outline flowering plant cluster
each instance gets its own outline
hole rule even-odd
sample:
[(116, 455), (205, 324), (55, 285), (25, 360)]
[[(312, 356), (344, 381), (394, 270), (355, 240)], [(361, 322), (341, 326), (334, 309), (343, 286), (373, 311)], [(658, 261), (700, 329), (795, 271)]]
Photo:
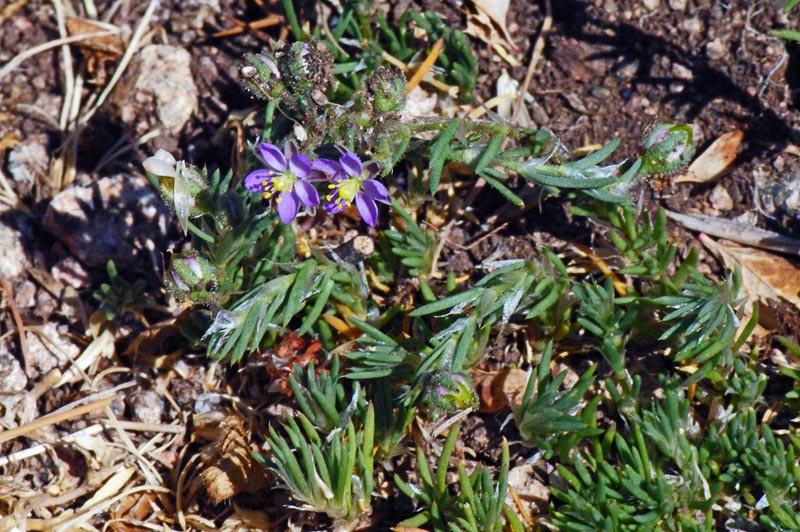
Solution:
[(261, 193), (265, 199), (274, 200), (281, 221), (288, 224), (296, 218), (301, 204), (311, 211), (321, 204), (320, 196), (313, 183), (326, 182), (328, 190), (324, 197), (323, 210), (333, 214), (343, 211), (354, 203), (362, 219), (372, 228), (376, 225), (378, 217), (377, 202), (390, 203), (389, 195), (384, 185), (374, 178), (378, 173), (380, 165), (371, 161), (364, 163), (354, 152), (344, 151), (337, 161), (321, 158), (312, 162), (309, 157), (299, 152), (293, 142), (287, 141), (283, 149), (266, 142), (259, 143), (256, 152), (266, 167), (254, 170), (245, 177), (244, 184), (248, 190)]

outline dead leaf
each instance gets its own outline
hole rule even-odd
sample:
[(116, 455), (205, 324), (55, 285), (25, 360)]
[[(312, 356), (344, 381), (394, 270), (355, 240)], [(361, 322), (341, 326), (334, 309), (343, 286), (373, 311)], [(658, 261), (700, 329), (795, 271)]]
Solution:
[(744, 133), (739, 129), (719, 136), (700, 156), (699, 155), (689, 167), (686, 174), (677, 178), (675, 182), (683, 182), (706, 183), (715, 181), (726, 173), (737, 156)]
[(524, 393), (528, 380), (528, 372), (517, 368), (509, 368), (494, 372), (473, 372), (473, 381), (480, 400), (479, 413), (493, 413), (510, 408), (512, 403), (519, 403), (518, 398)]
[(511, 36), (506, 26), (506, 22), (508, 11), (510, 4), (510, 0), (473, 0), (473, 3), (478, 13), (483, 14), (489, 18), (493, 24), (501, 33), (504, 39), (511, 44)]
[(496, 53), (513, 66), (521, 65), (510, 53), (516, 52), (516, 47), (513, 42), (505, 23), (509, 6), (511, 0), (472, 0), (478, 13), (468, 13), (467, 18), (467, 26), (464, 33), (482, 40), (493, 47)]
[(750, 298), (766, 304), (770, 299), (782, 299), (800, 309), (800, 269), (793, 263), (782, 257), (758, 249), (741, 246), (733, 243), (720, 244), (702, 233), (698, 238), (710, 250), (729, 268), (733, 269), (737, 266), (741, 267), (743, 288)]
[(148, 530), (147, 528), (129, 523), (134, 522), (143, 523), (154, 514), (158, 507), (157, 504), (158, 498), (156, 494), (148, 492), (149, 493), (137, 493), (128, 495), (120, 501), (119, 506), (111, 510), (112, 521), (109, 524), (111, 530), (115, 532), (138, 532)]
[(231, 515), (227, 517), (220, 528), (220, 532), (251, 532), (275, 530), (270, 522), (268, 517), (264, 512), (243, 508), (233, 503), (233, 511)]

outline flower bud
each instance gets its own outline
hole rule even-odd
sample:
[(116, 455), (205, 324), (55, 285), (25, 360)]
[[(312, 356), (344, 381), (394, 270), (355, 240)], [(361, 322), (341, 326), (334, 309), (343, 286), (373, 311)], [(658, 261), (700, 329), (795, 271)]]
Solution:
[(472, 382), (468, 375), (462, 373), (443, 371), (437, 371), (430, 379), (427, 387), (426, 400), (433, 413), (452, 413), (472, 407), (477, 403), (477, 399)]
[(406, 102), (406, 96), (405, 89), (407, 81), (402, 73), (394, 69), (382, 67), (374, 72), (369, 81), (368, 88), (372, 101), (372, 107), (377, 113), (384, 114), (389, 114), (400, 113), (404, 109)]
[(218, 278), (216, 268), (208, 261), (194, 252), (172, 254), (169, 266), (165, 275), (167, 288), (178, 301), (187, 301), (198, 304), (211, 305), (216, 302), (215, 293), (217, 289)]
[(245, 54), (244, 59), (244, 64), (240, 69), (240, 75), (243, 81), (245, 88), (259, 97), (271, 99), (280, 97), (285, 92), (285, 86), (282, 80), (283, 77), (278, 66), (278, 58), (273, 50), (265, 50), (260, 53), (253, 53)]
[(694, 146), (692, 142), (692, 126), (685, 124), (668, 124), (660, 123), (649, 128), (644, 137), (642, 144), (641, 166), (640, 173), (644, 175), (662, 176), (674, 173), (689, 162), (694, 152)]

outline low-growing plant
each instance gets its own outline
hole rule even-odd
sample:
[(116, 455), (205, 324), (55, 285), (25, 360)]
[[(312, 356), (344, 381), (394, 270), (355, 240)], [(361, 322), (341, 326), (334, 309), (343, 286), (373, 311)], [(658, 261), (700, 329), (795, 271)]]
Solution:
[[(283, 2), (297, 43), (271, 42), (263, 51), (246, 54), (240, 73), (247, 90), (266, 101), (262, 129), (253, 133), (242, 175), (195, 168), (162, 151), (145, 161), (145, 169), (188, 237), (190, 246), (172, 254), (164, 279), (169, 292), (192, 316), (184, 334), (212, 357), (233, 363), (270, 350), (288, 333), (320, 341), (331, 363), (296, 367), (288, 378), (297, 410), (271, 427), (262, 460), (304, 510), (326, 514), (339, 526), (354, 526), (371, 511), (375, 471), (403, 452), (412, 429), (471, 412), (479, 405), (472, 374), (500, 335), (522, 331), (530, 357), (513, 360), (531, 372), (519, 402), (510, 401), (522, 444), (538, 457), (556, 462), (561, 484), (553, 487), (548, 519), (560, 530), (716, 530), (728, 519), (748, 521), (752, 511), (765, 527), (791, 529), (797, 522), (798, 440), (755, 420), (767, 385), (744, 343), (757, 320), (757, 313), (742, 330), (741, 272), (728, 272), (717, 282), (697, 272), (697, 251), (681, 257), (669, 238), (664, 210), (643, 216), (631, 193), (653, 178), (670, 177), (689, 161), (694, 151), (691, 125), (659, 121), (645, 132), (636, 159), (610, 162), (620, 139), (576, 160), (550, 131), (525, 129), (496, 118), (484, 121), (461, 118), (401, 118), (408, 86), (403, 73), (385, 65), (387, 57), (411, 62), (420, 47), (411, 25), (442, 43), (437, 82), (453, 83), (464, 97), (475, 83), (475, 62), (464, 35), (446, 26), (435, 14), (408, 11), (392, 29), (368, 1), (344, 1), (329, 31), (307, 33), (287, 0)], [(534, 185), (551, 197), (569, 197), (573, 213), (597, 222), (599, 238), (615, 259), (594, 269), (571, 269), (564, 255), (542, 246), (531, 258), (485, 262), (460, 281), (439, 262), (442, 234), (423, 220), (426, 204), (440, 207), (452, 168), (482, 179), (499, 199), (522, 208), (521, 187)], [(416, 445), (416, 484), (394, 475), (395, 486), (421, 509), (401, 526), (453, 530), (523, 530), (523, 525), (505, 501), (511, 457), (505, 440), (495, 481), (489, 468), (457, 465), (458, 483), (447, 484), (459, 430), (452, 426), (432, 472), (425, 446)], [(334, 251), (338, 238), (324, 229), (357, 223), (361, 231), (375, 236), (375, 250), (360, 257), (344, 257)], [(553, 352), (582, 353), (584, 371), (570, 382), (568, 369), (552, 374)], [(694, 414), (696, 408), (726, 412), (702, 424)], [(797, 399), (797, 371), (786, 367), (783, 374), (794, 381)]]

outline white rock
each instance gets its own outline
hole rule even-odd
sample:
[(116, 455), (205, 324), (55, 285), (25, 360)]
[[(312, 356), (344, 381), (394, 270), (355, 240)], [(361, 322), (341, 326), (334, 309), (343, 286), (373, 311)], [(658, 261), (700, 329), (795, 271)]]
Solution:
[(27, 369), (29, 378), (34, 379), (56, 367), (63, 369), (69, 366), (74, 359), (80, 354), (80, 348), (70, 342), (67, 335), (62, 332), (54, 323), (50, 322), (38, 327), (38, 333), (27, 332), (26, 337), (28, 348), (28, 354), (32, 367)]
[(148, 239), (161, 245), (168, 225), (169, 213), (158, 195), (143, 177), (120, 174), (111, 176), (100, 178), (89, 186), (73, 186), (56, 195), (50, 203), (43, 219), (43, 226), (63, 241), (77, 258), (89, 267), (103, 267), (110, 258), (119, 264), (133, 265), (136, 254), (148, 253), (146, 249)]
[(709, 200), (713, 208), (719, 211), (726, 212), (732, 210), (734, 206), (733, 200), (728, 191), (723, 185), (717, 184), (709, 196)]
[(22, 244), (22, 234), (15, 228), (11, 227), (5, 223), (4, 219), (0, 217), (0, 251), (0, 274), (5, 280), (10, 282), (18, 277), (26, 271), (29, 267), (29, 262), (27, 258), (25, 250)]
[(0, 353), (0, 393), (5, 394), (10, 394), (19, 392), (25, 389), (28, 381), (26, 376), (18, 360), (9, 353)]
[(48, 175), (48, 168), (49, 156), (45, 147), (47, 140), (46, 135), (36, 135), (25, 139), (15, 146), (8, 156), (8, 165), (9, 171), (17, 186), (18, 194), (25, 195), (30, 192), (36, 183), (37, 177), (41, 179)]
[(141, 112), (137, 107), (153, 110), (162, 126), (171, 134), (179, 133), (197, 108), (198, 102), (197, 91), (190, 68), (191, 56), (186, 49), (169, 45), (151, 45), (142, 49), (139, 55), (139, 76), (133, 87), (133, 98), (128, 97), (125, 101), (122, 112), (124, 120), (134, 122)]

